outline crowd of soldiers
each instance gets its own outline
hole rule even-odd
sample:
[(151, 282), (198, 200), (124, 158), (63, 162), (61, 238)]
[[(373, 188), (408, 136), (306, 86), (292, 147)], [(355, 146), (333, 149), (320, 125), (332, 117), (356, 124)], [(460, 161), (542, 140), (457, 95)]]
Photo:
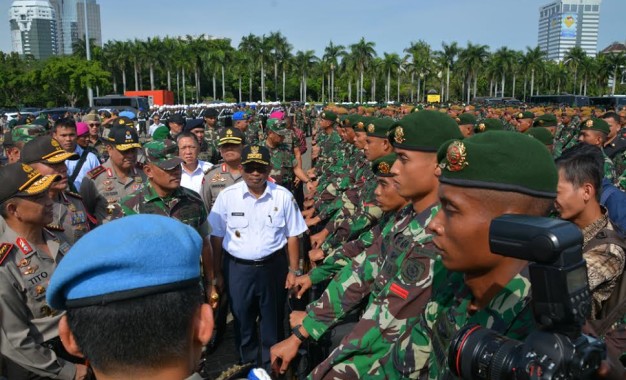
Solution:
[[(195, 231), (194, 238), (177, 244), (196, 248), (205, 299), (215, 313), (215, 329), (201, 339), (205, 358), (222, 342), (229, 308), (234, 316), (235, 342), (240, 364), (249, 362), (278, 376), (288, 373), (299, 378), (324, 379), (452, 378), (446, 353), (456, 331), (473, 322), (520, 341), (538, 327), (528, 307), (532, 295), (526, 261), (495, 255), (489, 249), (489, 221), (506, 213), (562, 218), (576, 225), (581, 231), (592, 303), (585, 332), (606, 342), (608, 355), (599, 372), (608, 378), (624, 378), (626, 359), (626, 280), (622, 276), (626, 259), (623, 230), (626, 226), (626, 110), (560, 106), (524, 107), (497, 107), (457, 104), (435, 105), (329, 105), (320, 110), (304, 104), (274, 104), (261, 107), (244, 105), (156, 108), (148, 112), (92, 112), (66, 115), (58, 119), (29, 116), (4, 125), (3, 153), (6, 164), (0, 170), (0, 332), (0, 374), (12, 379), (43, 377), (70, 379), (107, 373), (106, 368), (64, 338), (65, 310), (71, 315), (75, 294), (52, 292), (49, 281), (64, 257), (73, 257), (74, 270), (97, 277), (97, 267), (85, 270), (74, 251), (104, 249), (106, 225), (130, 235), (122, 241), (141, 250), (141, 245), (131, 241), (135, 231), (157, 232), (163, 222), (129, 215), (154, 214), (175, 219)], [(242, 203), (248, 193), (262, 203), (269, 191), (271, 200), (284, 202), (268, 210), (260, 232), (271, 230), (277, 241), (255, 234), (254, 206)], [(259, 281), (277, 280), (287, 298), (277, 296), (266, 284), (252, 296), (243, 291)], [(175, 243), (147, 244), (155, 250), (150, 257), (176, 255)], [(250, 280), (259, 274), (235, 267), (269, 268), (269, 279)], [(149, 285), (151, 291), (174, 281), (161, 279)], [(107, 268), (106, 251), (93, 261)], [(111, 268), (127, 259), (111, 255)], [(258, 309), (248, 307), (254, 296), (261, 299)], [(268, 251), (260, 256), (241, 256), (237, 246), (248, 254)], [(290, 208), (290, 198), (298, 214), (280, 214)], [(302, 158), (311, 149), (311, 168)], [(106, 302), (125, 302), (142, 294)], [(279, 328), (267, 327), (268, 315)], [(265, 296), (278, 305), (264, 305)], [(196, 277), (176, 272), (183, 280)], [(243, 198), (232, 195), (243, 187)], [(62, 270), (56, 277), (71, 276)], [(113, 295), (125, 289), (109, 289)], [(91, 261), (89, 251), (82, 260)]]

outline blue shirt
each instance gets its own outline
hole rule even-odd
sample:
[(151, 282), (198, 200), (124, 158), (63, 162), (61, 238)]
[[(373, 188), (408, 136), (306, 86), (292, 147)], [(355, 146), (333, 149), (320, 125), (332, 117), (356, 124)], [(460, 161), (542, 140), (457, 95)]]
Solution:
[(259, 260), (271, 254), (284, 247), (288, 237), (298, 236), (306, 231), (307, 227), (293, 196), (288, 190), (281, 186), (268, 181), (265, 191), (258, 199), (249, 192), (246, 183), (242, 181), (226, 188), (219, 194), (209, 215), (209, 222), (212, 228), (212, 235), (223, 238), (222, 246), (228, 253), (237, 258), (249, 260)]
[[(76, 190), (80, 189), (81, 184), (82, 180), (88, 172), (97, 167), (101, 165), (100, 161), (94, 153), (88, 152), (87, 157), (78, 174), (75, 179), (74, 184)], [(67, 174), (68, 178), (71, 177), (74, 171), (79, 160), (66, 160), (65, 163), (68, 169)], [(76, 146), (75, 153), (79, 155), (79, 157), (83, 155), (84, 149), (77, 144)]]

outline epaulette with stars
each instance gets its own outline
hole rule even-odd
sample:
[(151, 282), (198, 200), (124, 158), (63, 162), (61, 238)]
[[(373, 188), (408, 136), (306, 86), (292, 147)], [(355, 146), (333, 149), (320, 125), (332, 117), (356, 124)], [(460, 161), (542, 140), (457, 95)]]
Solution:
[(3, 243), (1, 244), (0, 245), (0, 265), (2, 265), (2, 264), (11, 251), (14, 246), (13, 244), (9, 243)]
[(73, 197), (78, 199), (82, 199), (82, 196), (80, 194), (70, 191), (65, 191), (65, 194), (68, 195), (72, 196)]
[(49, 224), (45, 226), (45, 228), (51, 231), (58, 231), (63, 232), (65, 231), (63, 227), (57, 224)]

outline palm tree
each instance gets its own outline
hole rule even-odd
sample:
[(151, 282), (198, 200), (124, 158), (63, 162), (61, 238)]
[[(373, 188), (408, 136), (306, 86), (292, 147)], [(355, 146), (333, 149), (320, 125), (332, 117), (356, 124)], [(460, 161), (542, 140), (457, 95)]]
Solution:
[(506, 77), (507, 73), (511, 73), (515, 64), (516, 55), (514, 51), (506, 47), (502, 47), (494, 53), (493, 57), (495, 61), (498, 72), (501, 77), (501, 90), (502, 96), (505, 96), (505, 91)]
[(456, 41), (449, 44), (442, 43), (442, 57), (446, 64), (447, 69), (446, 72), (446, 89), (445, 100), (447, 101), (449, 100), (450, 72), (455, 63), (456, 58), (459, 53), (459, 48)]
[(348, 101), (352, 102), (352, 79), (358, 75), (358, 68), (356, 60), (353, 54), (348, 53), (343, 56), (340, 66), (340, 70), (344, 75), (345, 78), (347, 75), (347, 87)]
[(154, 71), (155, 65), (159, 67), (161, 66), (163, 56), (162, 55), (162, 46), (161, 41), (158, 37), (152, 38), (148, 37), (146, 41), (141, 41), (142, 51), (144, 59), (147, 64), (149, 69), (150, 81), (150, 89), (153, 91), (155, 88), (155, 80)]
[(564, 58), (564, 62), (569, 68), (574, 70), (574, 81), (572, 94), (576, 94), (576, 86), (578, 82), (578, 70), (580, 66), (586, 58), (586, 54), (584, 50), (579, 46), (575, 46), (566, 54)]
[(623, 71), (626, 66), (626, 56), (623, 51), (618, 53), (609, 53), (603, 55), (606, 67), (611, 73), (612, 83), (611, 91), (611, 95), (615, 95), (616, 86), (619, 79), (617, 78), (621, 78)]
[(329, 85), (330, 91), (330, 103), (334, 102), (335, 78), (335, 70), (339, 65), (338, 60), (342, 57), (348, 54), (343, 45), (334, 45), (331, 39), (328, 46), (325, 47), (323, 58), (324, 61), (327, 62), (330, 70), (330, 81)]
[(143, 46), (140, 40), (136, 39), (132, 41), (128, 41), (131, 59), (133, 66), (135, 85), (135, 91), (140, 91), (140, 72), (144, 57), (143, 50)]
[[(402, 63), (402, 59), (400, 57), (397, 53), (385, 53), (382, 62), (382, 68), (386, 75), (385, 99), (385, 103), (390, 101), (391, 73), (394, 72), (399, 71)], [(398, 80), (399, 83), (399, 77)]]
[(179, 40), (175, 39), (168, 36), (162, 40), (161, 51), (160, 53), (163, 54), (164, 58), (163, 62), (164, 64), (167, 76), (167, 85), (168, 91), (171, 91), (171, 73), (172, 69), (175, 65), (174, 57), (178, 48)]
[(479, 72), (488, 58), (489, 54), (487, 45), (473, 44), (468, 42), (467, 47), (459, 54), (459, 61), (461, 68), (465, 73), (467, 81), (467, 102), (470, 102), (470, 89), (471, 83), (473, 80), (473, 97), (476, 97), (478, 76)]
[(359, 42), (354, 44), (350, 45), (351, 52), (354, 57), (359, 73), (359, 78), (360, 88), (357, 89), (357, 102), (363, 102), (362, 96), (363, 92), (364, 73), (365, 71), (376, 55), (376, 53), (374, 49), (375, 43), (370, 41), (365, 41), (364, 37), (362, 37)]
[(300, 101), (305, 102), (307, 98), (307, 79), (308, 75), (312, 68), (315, 63), (319, 61), (319, 58), (316, 57), (313, 50), (309, 50), (305, 51), (298, 51), (294, 58), (294, 64), (298, 71), (301, 76), (300, 83)]
[(526, 47), (526, 52), (522, 59), (521, 63), (524, 73), (524, 101), (526, 101), (526, 83), (527, 73), (530, 72), (531, 74), (531, 81), (530, 96), (534, 95), (534, 84), (535, 74), (538, 72), (542, 72), (544, 68), (544, 64), (545, 52), (540, 49), (539, 45), (534, 48)]
[[(278, 67), (283, 59), (285, 58), (285, 52), (291, 51), (291, 47), (286, 37), (279, 31), (275, 32), (271, 32), (267, 38), (268, 45), (269, 49), (270, 59), (274, 67), (274, 85), (275, 99), (278, 99)], [(284, 93), (283, 96), (284, 99)]]
[(422, 81), (428, 71), (428, 68), (431, 62), (431, 49), (429, 44), (422, 40), (410, 43), (409, 47), (405, 48), (404, 51), (410, 55), (412, 59), (412, 64), (414, 72), (418, 76), (417, 95), (417, 100), (419, 103), (422, 99), (422, 89), (421, 87)]

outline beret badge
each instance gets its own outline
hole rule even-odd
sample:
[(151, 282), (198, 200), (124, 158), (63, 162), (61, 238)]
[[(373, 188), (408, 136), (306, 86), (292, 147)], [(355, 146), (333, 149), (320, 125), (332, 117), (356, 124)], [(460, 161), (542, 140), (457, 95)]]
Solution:
[(593, 120), (589, 119), (591, 120), (587, 120), (585, 124), (586, 127), (589, 128), (593, 127)]
[(452, 172), (462, 171), (467, 165), (468, 167), (466, 148), (463, 142), (457, 140), (453, 142), (449, 145), (447, 150), (446, 157), (447, 162), (446, 169)]
[(484, 123), (480, 123), (478, 127), (478, 128), (480, 132), (484, 132), (486, 128), (486, 127)]
[(519, 113), (517, 116), (518, 120), (519, 119), (523, 118), (523, 113)]
[(402, 127), (397, 127), (394, 132), (394, 141), (399, 144), (403, 143), (405, 141), (403, 129)]
[(379, 162), (378, 168), (379, 172), (383, 174), (388, 174), (390, 171), (390, 165), (386, 162), (381, 162), (380, 164)]
[(370, 133), (374, 133), (375, 131), (375, 126), (373, 124), (369, 124), (367, 128), (367, 132)]

